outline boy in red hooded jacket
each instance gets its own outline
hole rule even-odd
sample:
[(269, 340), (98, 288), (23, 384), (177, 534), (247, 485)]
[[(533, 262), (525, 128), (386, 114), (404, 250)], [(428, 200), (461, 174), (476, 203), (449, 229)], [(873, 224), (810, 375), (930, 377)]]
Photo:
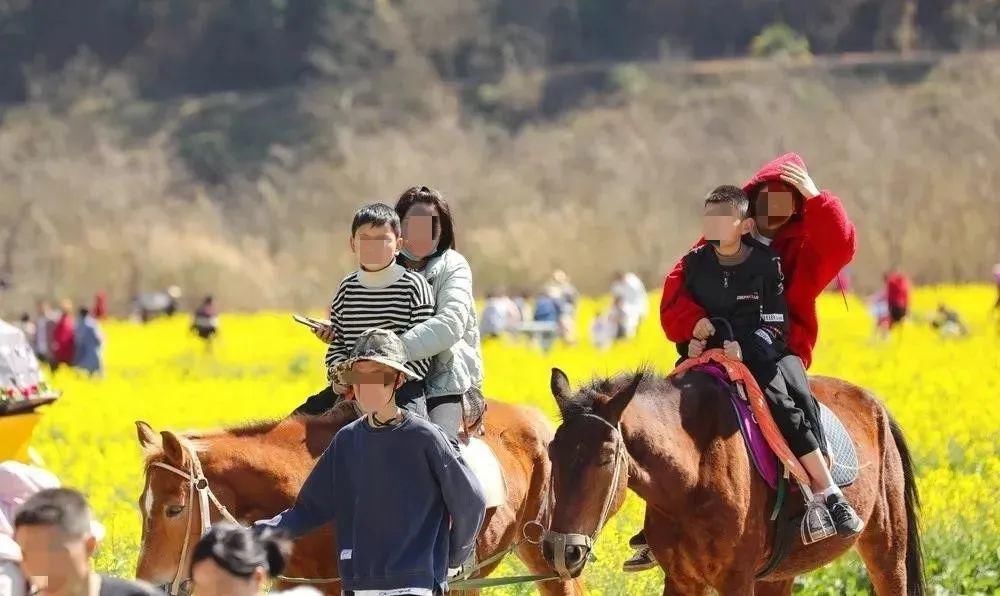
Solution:
[[(803, 413), (804, 421), (819, 440), (821, 456), (826, 456), (826, 441), (821, 428), (819, 406), (811, 392), (805, 370), (809, 367), (818, 332), (816, 299), (853, 257), (856, 251), (855, 229), (839, 199), (828, 190), (820, 191), (808, 174), (804, 161), (797, 153), (787, 153), (764, 165), (742, 187), (751, 200), (751, 211), (757, 227), (751, 232), (753, 238), (774, 250), (781, 258), (790, 321), (788, 349), (792, 353), (779, 361), (778, 368), (785, 380), (789, 394)], [(705, 312), (685, 290), (682, 259), (678, 261), (665, 279), (660, 308), (661, 326), (670, 342), (700, 342), (702, 348), (715, 331)], [(862, 522), (834, 485), (835, 494), (817, 493), (816, 498), (839, 497), (831, 512), (840, 533), (854, 533), (859, 530)], [(637, 551), (624, 565), (624, 571), (638, 571), (656, 566), (641, 532), (629, 542)], [(806, 469), (813, 475), (813, 468), (826, 468), (826, 461), (809, 461)], [(706, 243), (701, 237), (694, 247)]]

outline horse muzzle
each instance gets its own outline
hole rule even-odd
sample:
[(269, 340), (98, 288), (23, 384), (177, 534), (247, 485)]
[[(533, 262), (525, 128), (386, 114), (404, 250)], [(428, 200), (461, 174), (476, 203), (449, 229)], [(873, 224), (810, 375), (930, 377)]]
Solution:
[(548, 531), (543, 538), (542, 547), (543, 556), (555, 572), (563, 579), (572, 579), (578, 577), (583, 571), (588, 561), (593, 559), (592, 551), (593, 541), (591, 537), (583, 534), (564, 534), (556, 532)]

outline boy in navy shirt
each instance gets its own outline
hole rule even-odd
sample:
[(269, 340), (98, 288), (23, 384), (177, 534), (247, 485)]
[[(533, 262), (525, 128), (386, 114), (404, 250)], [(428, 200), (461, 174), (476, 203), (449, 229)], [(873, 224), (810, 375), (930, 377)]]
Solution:
[(395, 393), (406, 379), (419, 380), (420, 376), (406, 366), (405, 350), (397, 335), (385, 329), (368, 329), (357, 339), (349, 359), (340, 365), (337, 377), (352, 387), (363, 417), (341, 429), (316, 463), (292, 507), (269, 520), (256, 523), (285, 529), (297, 538), (333, 519), (336, 524), (340, 576), (345, 593), (357, 596), (432, 596), (446, 592), (449, 569), (459, 569), (472, 553), (485, 512), (485, 498), (478, 480), (439, 426), (396, 406)]

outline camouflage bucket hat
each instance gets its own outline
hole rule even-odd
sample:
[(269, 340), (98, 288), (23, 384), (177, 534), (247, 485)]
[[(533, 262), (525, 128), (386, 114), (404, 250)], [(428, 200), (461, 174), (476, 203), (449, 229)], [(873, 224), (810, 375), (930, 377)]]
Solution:
[(356, 362), (365, 360), (379, 363), (394, 369), (407, 375), (410, 380), (419, 380), (423, 377), (406, 366), (407, 359), (404, 346), (398, 336), (390, 330), (382, 329), (368, 329), (360, 335), (356, 341), (349, 358), (337, 366), (336, 377), (338, 384), (347, 384), (342, 382), (344, 373), (348, 372)]

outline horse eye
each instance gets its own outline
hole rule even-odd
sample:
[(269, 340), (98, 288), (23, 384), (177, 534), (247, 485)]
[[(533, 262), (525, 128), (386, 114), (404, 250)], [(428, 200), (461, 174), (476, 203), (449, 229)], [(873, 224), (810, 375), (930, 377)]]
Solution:
[(171, 505), (166, 508), (166, 513), (167, 517), (175, 517), (182, 513), (184, 509), (184, 505)]

